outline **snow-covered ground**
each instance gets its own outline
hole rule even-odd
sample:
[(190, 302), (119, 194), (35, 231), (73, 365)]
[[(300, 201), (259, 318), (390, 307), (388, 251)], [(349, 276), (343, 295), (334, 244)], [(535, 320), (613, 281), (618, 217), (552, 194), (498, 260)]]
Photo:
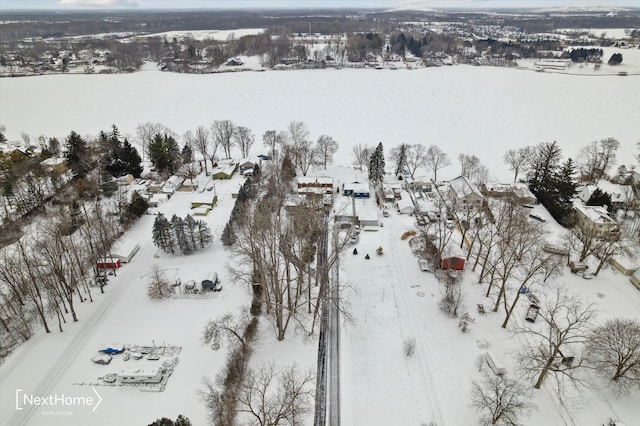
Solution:
[[(89, 135), (116, 124), (124, 134), (134, 135), (136, 125), (147, 121), (164, 123), (179, 134), (223, 118), (252, 129), (258, 141), (253, 153), (261, 153), (260, 136), (268, 129), (283, 130), (292, 119), (306, 122), (313, 137), (328, 133), (340, 143), (335, 167), (319, 172), (348, 183), (363, 175), (349, 167), (352, 146), (358, 143), (373, 145), (382, 140), (387, 150), (400, 143), (436, 144), (447, 151), (454, 164), (437, 174), (445, 178), (458, 175), (457, 153), (477, 154), (497, 179), (508, 181), (513, 177), (500, 158), (507, 149), (555, 139), (570, 156), (586, 143), (607, 137), (620, 139), (619, 163), (634, 164), (635, 144), (640, 136), (637, 118), (640, 114), (640, 78), (602, 77), (592, 78), (483, 67), (459, 66), (416, 70), (327, 70), (201, 75), (179, 75), (150, 70), (127, 75), (85, 75), (0, 79), (0, 119), (10, 140), (20, 139), (20, 133), (64, 137), (72, 130)], [(206, 411), (197, 394), (202, 376), (213, 377), (224, 362), (226, 350), (213, 351), (199, 344), (202, 328), (209, 319), (249, 304), (248, 290), (230, 283), (225, 267), (229, 254), (218, 241), (233, 205), (231, 193), (242, 181), (238, 177), (215, 185), (220, 202), (204, 219), (211, 225), (216, 241), (212, 247), (194, 255), (177, 257), (158, 253), (151, 241), (152, 216), (143, 216), (126, 237), (140, 241), (141, 251), (121, 269), (94, 304), (79, 306), (80, 323), (65, 325), (65, 333), (38, 334), (20, 347), (0, 368), (0, 424), (20, 424), (25, 412), (15, 410), (15, 389), (43, 396), (51, 393), (92, 396), (92, 383), (112, 369), (89, 362), (101, 345), (114, 342), (181, 346), (180, 360), (163, 393), (141, 392), (136, 388), (96, 386), (103, 400), (94, 413), (91, 407), (71, 409), (73, 416), (49, 415), (42, 409), (34, 409), (27, 425), (146, 424), (158, 417), (185, 414), (196, 424), (206, 424)], [(464, 277), (465, 307), (477, 320), (466, 334), (460, 333), (456, 321), (439, 312), (440, 286), (431, 273), (422, 272), (401, 233), (415, 227), (413, 218), (392, 211), (378, 232), (361, 232), (357, 255), (346, 252), (339, 275), (355, 322), (344, 327), (342, 337), (342, 406), (344, 424), (474, 424), (477, 416), (468, 404), (472, 380), (479, 378), (475, 362), (487, 342), (491, 350), (500, 354), (509, 372), (513, 372), (518, 341), (500, 327), (501, 314), (477, 315), (475, 303), (487, 303), (473, 273)], [(547, 388), (533, 394), (538, 407), (524, 425), (600, 424), (614, 416), (630, 425), (640, 423), (637, 394), (617, 400), (601, 385), (597, 391), (571, 397), (562, 408)], [(599, 306), (601, 320), (614, 316), (640, 319), (640, 293), (622, 275), (607, 269), (590, 282), (568, 273), (556, 280)], [(207, 278), (214, 270), (223, 277), (224, 290), (211, 298), (150, 301), (146, 295), (146, 274), (156, 261), (183, 280)], [(303, 342), (300, 336), (277, 343), (264, 323), (264, 338), (258, 342), (252, 365), (274, 360), (314, 367), (317, 341)], [(168, 215), (189, 213), (191, 193), (178, 193), (158, 209)], [(416, 354), (408, 359), (403, 353), (403, 340), (416, 338)], [(541, 210), (535, 213), (545, 217), (551, 237), (563, 231)], [(517, 308), (513, 322), (523, 321), (525, 304)], [(374, 253), (379, 245), (385, 250), (381, 257)]]
[(341, 69), (202, 75), (163, 73), (151, 66), (138, 73), (111, 75), (57, 75), (0, 79), (0, 119), (10, 140), (19, 140), (23, 131), (35, 138), (42, 134), (62, 139), (73, 130), (81, 134), (95, 134), (115, 123), (124, 135), (134, 136), (136, 125), (146, 122), (161, 122), (180, 135), (199, 126), (208, 126), (215, 120), (229, 119), (252, 130), (257, 140), (254, 153), (262, 151), (261, 136), (267, 129), (283, 130), (292, 120), (305, 121), (313, 138), (328, 133), (341, 145), (335, 157), (336, 164), (347, 165), (352, 162), (351, 148), (358, 142), (372, 146), (382, 141), (386, 150), (401, 143), (435, 144), (446, 150), (453, 164), (442, 171), (442, 178), (453, 178), (460, 172), (456, 159), (459, 153), (476, 154), (490, 170), (494, 180), (509, 180), (512, 176), (501, 160), (505, 150), (547, 141), (558, 141), (566, 156), (575, 156), (579, 148), (595, 140), (613, 137), (621, 142), (618, 159), (630, 165), (640, 137), (637, 121), (640, 111), (640, 77), (601, 76), (593, 78), (487, 67), (458, 66), (409, 70), (363, 70)]

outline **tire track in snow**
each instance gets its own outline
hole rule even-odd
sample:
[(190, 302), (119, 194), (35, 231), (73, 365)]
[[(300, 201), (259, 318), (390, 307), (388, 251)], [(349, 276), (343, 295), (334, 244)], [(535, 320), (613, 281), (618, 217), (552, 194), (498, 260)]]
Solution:
[[(416, 348), (414, 354), (418, 359), (424, 392), (427, 401), (431, 410), (431, 417), (430, 422), (434, 422), (439, 426), (445, 425), (437, 395), (438, 389), (435, 382), (430, 364), (427, 355), (428, 351), (419, 327), (417, 323), (417, 318), (413, 305), (412, 300), (409, 300), (406, 288), (397, 288), (398, 283), (404, 284), (408, 283), (406, 278), (405, 271), (399, 260), (395, 250), (390, 250), (392, 257), (392, 262), (391, 266), (394, 272), (393, 276), (396, 278), (391, 286), (393, 290), (394, 299), (401, 302), (401, 307), (407, 318), (406, 320), (400, 320), (401, 324), (409, 328), (412, 337), (415, 338)], [(389, 232), (389, 247), (393, 247), (397, 243), (393, 238), (393, 232)], [(400, 298), (397, 297), (400, 292)]]
[[(100, 324), (106, 315), (127, 290), (130, 289), (136, 279), (135, 274), (140, 270), (133, 267), (124, 270), (120, 270), (119, 283), (111, 287), (113, 289), (108, 292), (100, 305), (94, 310), (83, 324), (80, 318), (81, 327), (66, 349), (53, 364), (46, 374), (29, 394), (39, 397), (45, 397), (49, 395), (54, 387), (69, 368), (87, 343), (89, 338)], [(38, 406), (28, 405), (21, 410), (14, 413), (8, 424), (13, 425), (26, 425)], [(140, 257), (150, 258), (151, 252), (147, 249), (143, 253), (139, 252)]]

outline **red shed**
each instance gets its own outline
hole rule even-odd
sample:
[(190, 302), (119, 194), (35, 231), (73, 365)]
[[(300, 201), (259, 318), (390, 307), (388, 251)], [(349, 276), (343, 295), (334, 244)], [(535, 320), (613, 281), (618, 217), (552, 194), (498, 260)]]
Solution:
[(96, 265), (98, 269), (115, 269), (120, 267), (121, 263), (120, 259), (116, 258), (104, 258), (106, 259), (101, 259), (97, 261)]
[(441, 261), (441, 269), (446, 270), (463, 270), (464, 268), (465, 259), (461, 257), (455, 256), (444, 258)]

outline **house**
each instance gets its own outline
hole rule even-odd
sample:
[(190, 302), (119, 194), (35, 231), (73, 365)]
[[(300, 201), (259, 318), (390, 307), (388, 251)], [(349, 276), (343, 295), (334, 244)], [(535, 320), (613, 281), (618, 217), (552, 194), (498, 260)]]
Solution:
[(406, 194), (407, 195), (397, 201), (397, 208), (399, 213), (402, 214), (413, 214), (415, 210), (414, 205), (409, 195), (405, 192)]
[(234, 58), (230, 58), (226, 63), (227, 66), (238, 66), (243, 65), (243, 61), (240, 58), (236, 57), (232, 57)]
[(65, 158), (57, 157), (51, 157), (44, 160), (39, 163), (48, 171), (53, 171), (59, 173), (64, 173), (67, 168), (67, 162)]
[(115, 258), (119, 259), (121, 263), (129, 263), (134, 255), (139, 251), (140, 247), (137, 241), (130, 239), (123, 239), (116, 243), (112, 248), (111, 254)]
[(134, 367), (132, 368), (124, 369), (119, 372), (116, 379), (121, 383), (126, 384), (126, 383), (135, 384), (156, 384), (162, 382), (164, 369), (157, 367), (146, 369)]
[(297, 187), (298, 193), (327, 193), (329, 194), (334, 192), (333, 187), (333, 178), (329, 177), (316, 177), (302, 176), (297, 178)]
[(370, 198), (370, 193), (369, 186), (366, 184), (358, 182), (354, 182), (348, 183), (343, 184), (343, 195), (348, 196), (352, 196), (356, 198)]
[(485, 196), (497, 198), (510, 198), (522, 205), (529, 205), (538, 204), (538, 200), (524, 183), (509, 183), (505, 184), (492, 182), (487, 183), (480, 184), (480, 190)]
[(578, 203), (574, 204), (574, 209), (576, 213), (577, 225), (586, 233), (592, 233), (597, 238), (613, 239), (617, 240), (620, 238), (621, 234), (620, 228), (613, 218), (609, 215), (606, 209), (598, 206), (586, 206)]
[(254, 173), (257, 167), (257, 163), (254, 161), (248, 159), (244, 159), (239, 162), (238, 166), (240, 171), (240, 174), (244, 176), (252, 176)]
[(237, 170), (237, 164), (234, 162), (223, 162), (221, 161), (216, 168), (213, 169), (212, 174), (212, 179), (230, 179)]
[(214, 208), (217, 203), (218, 199), (217, 195), (211, 195), (211, 193), (202, 193), (197, 195), (191, 202), (191, 207), (192, 209), (204, 206), (209, 207), (210, 209)]
[(459, 176), (449, 182), (449, 190), (447, 195), (456, 211), (478, 211), (482, 208), (484, 201), (484, 197), (478, 188), (464, 176)]
[(600, 180), (594, 185), (585, 185), (577, 189), (577, 195), (584, 203), (588, 202), (595, 189), (598, 188), (603, 192), (608, 193), (611, 197), (612, 209), (624, 209), (629, 207), (635, 199), (635, 195), (633, 191), (633, 187), (629, 185), (614, 184), (605, 180)]

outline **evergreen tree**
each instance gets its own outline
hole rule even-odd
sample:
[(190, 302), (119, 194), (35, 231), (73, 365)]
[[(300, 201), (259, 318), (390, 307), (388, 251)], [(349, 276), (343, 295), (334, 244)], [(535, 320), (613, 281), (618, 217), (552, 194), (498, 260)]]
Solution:
[(221, 240), (224, 246), (231, 246), (235, 243), (236, 239), (236, 238), (231, 221), (229, 221), (226, 225), (221, 236)]
[(184, 230), (184, 220), (175, 214), (172, 217), (170, 224), (171, 226), (173, 240), (177, 248), (184, 254), (189, 254), (191, 251)]
[(171, 230), (171, 225), (164, 215), (160, 212), (156, 217), (153, 227), (152, 232), (152, 237), (154, 244), (159, 248), (168, 253), (171, 252), (171, 253), (175, 252), (175, 247), (173, 238)]
[(164, 135), (156, 134), (152, 141), (149, 143), (148, 148), (149, 158), (159, 172), (164, 173), (169, 175), (174, 174), (179, 167), (179, 154), (180, 152), (177, 143), (173, 137), (166, 134)]
[(556, 176), (556, 186), (557, 196), (552, 204), (558, 213), (554, 217), (558, 218), (559, 223), (565, 226), (572, 226), (574, 221), (573, 212), (573, 199), (576, 194), (577, 185), (575, 176), (576, 172), (575, 164), (571, 158), (570, 158), (563, 162)]
[(139, 178), (143, 171), (143, 167), (141, 165), (142, 160), (136, 148), (125, 138), (119, 155), (124, 164), (124, 174), (131, 174), (135, 178)]
[(118, 183), (116, 182), (111, 174), (107, 172), (103, 172), (101, 175), (100, 190), (103, 196), (110, 197), (117, 191), (118, 187)]
[(132, 201), (128, 204), (127, 209), (128, 213), (134, 218), (138, 218), (142, 216), (149, 208), (149, 204), (138, 192), (134, 192), (132, 196)]
[(296, 175), (295, 168), (292, 160), (288, 152), (284, 156), (281, 167), (281, 175), (283, 180), (288, 182), (292, 180)]
[(404, 166), (406, 162), (407, 149), (407, 145), (405, 144), (401, 144), (400, 146), (396, 148), (397, 152), (395, 176), (401, 176), (404, 169)]
[(197, 240), (199, 244), (199, 248), (203, 248), (211, 244), (213, 240), (213, 236), (209, 227), (205, 222), (200, 220), (201, 221), (197, 221)]
[(66, 139), (65, 153), (64, 154), (68, 167), (74, 175), (74, 179), (84, 179), (90, 169), (89, 162), (89, 152), (87, 142), (78, 134), (74, 131), (72, 131)]
[(608, 62), (608, 65), (617, 65), (621, 63), (622, 63), (623, 59), (622, 54), (620, 53), (613, 53)]
[(607, 206), (607, 209), (610, 213), (612, 210), (612, 202), (610, 194), (606, 192), (603, 192), (600, 188), (596, 188), (585, 205), (592, 206)]
[(193, 251), (200, 247), (199, 244), (199, 238), (198, 231), (199, 225), (197, 221), (189, 214), (184, 218), (183, 226), (186, 244), (189, 252)]
[(381, 141), (376, 148), (370, 159), (369, 170), (369, 181), (375, 188), (381, 185), (384, 179), (385, 169), (385, 161), (384, 157), (383, 146)]
[[(181, 152), (181, 161), (184, 165), (185, 164), (192, 162), (194, 159), (193, 151), (189, 143), (185, 143), (185, 144)], [(206, 163), (206, 158), (205, 161)]]

